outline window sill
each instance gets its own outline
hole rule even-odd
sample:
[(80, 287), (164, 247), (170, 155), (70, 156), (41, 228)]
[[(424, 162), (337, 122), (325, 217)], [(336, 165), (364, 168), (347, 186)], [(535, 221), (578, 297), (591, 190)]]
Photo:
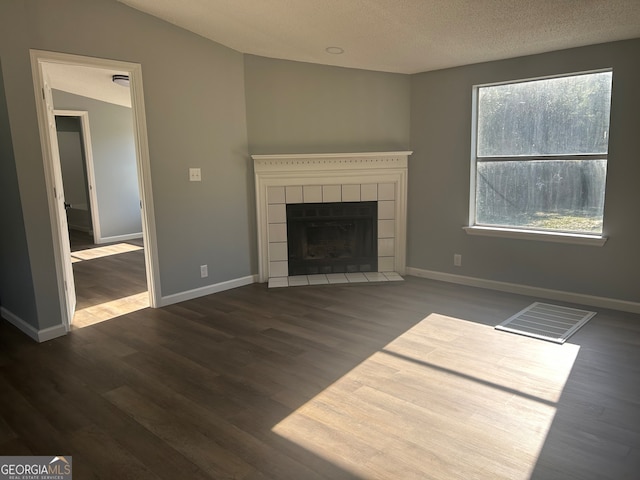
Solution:
[(494, 227), (470, 226), (462, 228), (470, 235), (487, 236), (505, 238), (541, 241), (602, 247), (606, 243), (607, 237), (596, 235), (563, 233), (514, 229)]

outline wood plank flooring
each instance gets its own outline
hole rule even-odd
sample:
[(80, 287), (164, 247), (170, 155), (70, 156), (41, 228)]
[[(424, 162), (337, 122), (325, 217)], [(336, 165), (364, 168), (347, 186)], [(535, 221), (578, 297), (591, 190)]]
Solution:
[(406, 282), (271, 289), (259, 283), (155, 310), (149, 308), (71, 332), (68, 336), (37, 345), (6, 322), (0, 322), (0, 455), (72, 455), (76, 479), (371, 479), (635, 479), (640, 477), (640, 316), (595, 308), (599, 313), (563, 346), (494, 330), (494, 326), (537, 299), (407, 277)]
[(142, 239), (101, 245), (93, 245), (93, 240), (88, 233), (70, 230), (71, 253), (77, 302), (72, 328), (81, 328), (150, 306), (146, 280), (145, 263)]

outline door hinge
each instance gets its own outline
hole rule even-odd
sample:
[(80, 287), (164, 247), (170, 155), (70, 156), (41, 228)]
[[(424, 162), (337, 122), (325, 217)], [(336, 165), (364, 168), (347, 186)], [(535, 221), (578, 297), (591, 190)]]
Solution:
[(65, 279), (64, 284), (65, 291), (68, 291), (68, 287), (67, 282)]
[(47, 100), (46, 99), (44, 88), (42, 90), (43, 100)]

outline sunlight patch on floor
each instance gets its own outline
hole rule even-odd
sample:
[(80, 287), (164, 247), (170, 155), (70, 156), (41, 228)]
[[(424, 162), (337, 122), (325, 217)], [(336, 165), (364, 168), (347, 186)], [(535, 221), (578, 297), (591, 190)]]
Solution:
[(73, 318), (72, 328), (82, 328), (149, 307), (149, 293), (146, 291), (141, 293), (121, 298), (82, 309), (76, 311)]
[(71, 259), (72, 263), (99, 258), (107, 256), (120, 254), (134, 251), (143, 250), (142, 246), (135, 245), (127, 243), (119, 243), (110, 245), (71, 252)]
[(560, 345), (497, 331), (493, 327), (432, 313), (405, 333), (391, 342), (273, 427), (275, 433), (362, 478), (423, 478), (426, 471), (435, 478), (528, 479), (533, 470), (556, 412), (556, 406), (578, 353), (579, 346), (567, 343)]

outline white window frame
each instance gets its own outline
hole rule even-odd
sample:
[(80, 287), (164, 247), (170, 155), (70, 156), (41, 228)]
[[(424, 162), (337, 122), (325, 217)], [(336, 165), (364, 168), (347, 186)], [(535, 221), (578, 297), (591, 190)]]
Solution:
[[(595, 73), (612, 72), (612, 68), (576, 72), (532, 78), (474, 85), (472, 97), (471, 161), (470, 176), (469, 221), (468, 226), (463, 227), (467, 234), (484, 236), (543, 241), (548, 242), (567, 243), (602, 247), (608, 239), (604, 234), (604, 225), (602, 234), (592, 234), (529, 229), (513, 227), (489, 226), (476, 224), (476, 203), (477, 153), (478, 125), (479, 102), (478, 95), (480, 88), (518, 83), (522, 83), (541, 80), (576, 76)], [(572, 160), (587, 159), (592, 160), (603, 159), (608, 162), (608, 153), (600, 154), (526, 156), (528, 157), (518, 156), (483, 157), (484, 160), (517, 161), (529, 161), (538, 159), (551, 160)]]

